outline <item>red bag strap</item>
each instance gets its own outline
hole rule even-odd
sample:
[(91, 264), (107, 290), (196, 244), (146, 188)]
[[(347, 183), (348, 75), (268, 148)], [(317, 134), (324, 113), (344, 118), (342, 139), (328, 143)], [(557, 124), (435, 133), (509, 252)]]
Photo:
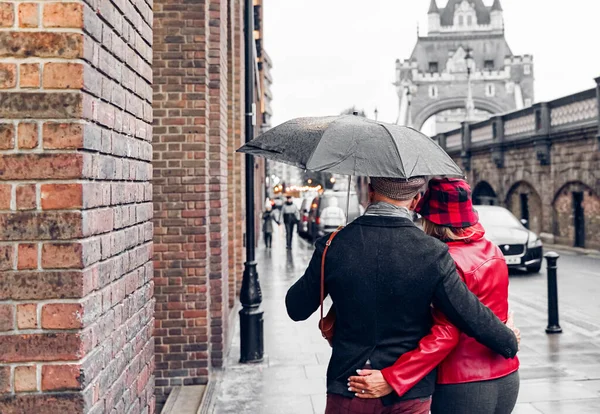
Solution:
[(324, 318), (324, 309), (323, 305), (325, 296), (325, 261), (327, 252), (330, 246), (332, 241), (339, 232), (344, 226), (340, 226), (330, 235), (323, 252), (321, 263), (321, 273), (320, 296), (320, 316), (321, 322)]

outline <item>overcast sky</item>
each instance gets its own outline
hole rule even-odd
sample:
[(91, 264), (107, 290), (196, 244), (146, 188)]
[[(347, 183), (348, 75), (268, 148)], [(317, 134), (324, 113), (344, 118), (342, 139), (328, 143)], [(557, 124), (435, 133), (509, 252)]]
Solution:
[[(334, 115), (353, 105), (364, 109), (373, 118), (373, 111), (377, 106), (380, 120), (394, 122), (397, 115), (397, 96), (393, 85), (395, 60), (408, 58), (415, 44), (418, 23), (422, 35), (426, 35), (429, 0), (264, 0), (264, 46), (273, 61), (274, 126), (294, 117)], [(600, 0), (502, 0), (507, 41), (514, 54), (532, 54), (534, 58), (535, 101), (549, 100), (596, 86), (592, 78), (600, 76)], [(448, 0), (437, 0), (438, 6), (443, 7)], [(490, 5), (494, 0), (484, 0), (485, 5)]]

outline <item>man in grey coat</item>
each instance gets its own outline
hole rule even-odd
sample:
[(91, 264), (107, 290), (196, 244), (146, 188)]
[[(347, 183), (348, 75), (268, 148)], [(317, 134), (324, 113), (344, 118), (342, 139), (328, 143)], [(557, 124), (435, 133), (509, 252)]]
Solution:
[(288, 196), (286, 202), (283, 206), (281, 211), (284, 225), (286, 230), (286, 243), (287, 249), (292, 249), (292, 242), (294, 231), (295, 226), (298, 224), (300, 217), (299, 211), (297, 207), (293, 202), (292, 196)]

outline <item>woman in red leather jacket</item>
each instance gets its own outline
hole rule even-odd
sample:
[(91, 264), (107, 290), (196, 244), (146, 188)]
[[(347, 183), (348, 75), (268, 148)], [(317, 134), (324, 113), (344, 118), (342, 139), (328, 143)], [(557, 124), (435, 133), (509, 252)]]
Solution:
[[(393, 392), (402, 395), (437, 366), (437, 384), (432, 403), (431, 414), (510, 414), (514, 408), (519, 391), (518, 358), (506, 359), (462, 333), (439, 312), (433, 309), (434, 325), (429, 335), (420, 340), (418, 348), (402, 355), (393, 366), (380, 370), (360, 370), (359, 375), (349, 378), (349, 387), (360, 398), (378, 398)], [(416, 210), (423, 218), (423, 230), (430, 235), (446, 242), (460, 275), (470, 290), (504, 322), (508, 320), (508, 269), (501, 251), (484, 237), (484, 231), (472, 206), (470, 186), (464, 180), (452, 179), (430, 180), (428, 190)]]

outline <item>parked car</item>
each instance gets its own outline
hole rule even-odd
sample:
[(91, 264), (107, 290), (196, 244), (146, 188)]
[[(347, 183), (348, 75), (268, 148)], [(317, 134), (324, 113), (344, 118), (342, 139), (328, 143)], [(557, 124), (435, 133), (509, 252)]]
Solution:
[[(313, 199), (308, 216), (308, 238), (314, 240), (332, 232), (341, 226), (346, 224), (346, 216), (347, 192), (343, 191), (326, 191)], [(364, 209), (359, 203), (357, 192), (350, 192), (350, 201), (348, 213), (348, 222), (352, 221), (364, 213)]]
[(315, 192), (311, 192), (309, 193), (305, 193), (302, 198), (299, 210), (300, 212), (300, 221), (297, 228), (298, 234), (305, 239), (308, 235), (309, 231), (308, 227), (309, 223), (309, 213), (311, 208), (311, 204), (316, 196), (319, 194)]
[(486, 232), (486, 237), (498, 246), (504, 255), (509, 268), (524, 268), (530, 273), (536, 273), (540, 271), (542, 263), (543, 251), (542, 241), (537, 234), (527, 229), (522, 222), (517, 219), (510, 211), (501, 206), (474, 206), (479, 214), (480, 221)]

